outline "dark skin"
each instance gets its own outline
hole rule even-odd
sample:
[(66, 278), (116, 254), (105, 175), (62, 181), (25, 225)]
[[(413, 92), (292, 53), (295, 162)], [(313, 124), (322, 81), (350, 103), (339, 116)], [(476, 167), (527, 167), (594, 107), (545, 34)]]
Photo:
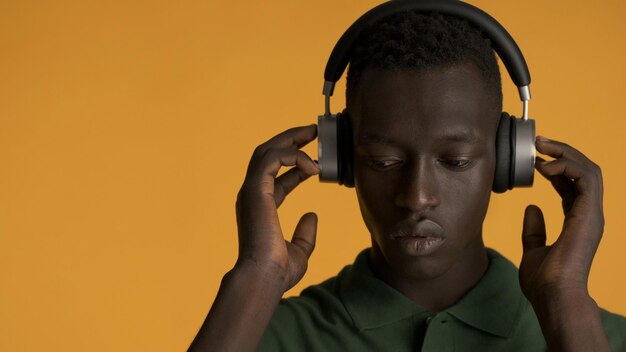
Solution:
[[(482, 83), (481, 73), (469, 65), (460, 65), (452, 67), (425, 71), (403, 70), (396, 72), (366, 70), (362, 78), (369, 83), (358, 90), (354, 105), (350, 112), (353, 117), (355, 141), (355, 186), (363, 219), (372, 236), (371, 262), (377, 275), (416, 303), (433, 311), (443, 310), (458, 301), (483, 275), (488, 265), (487, 255), (482, 239), (482, 224), (489, 202), (495, 166), (495, 134), (500, 113), (497, 104)], [(445, 241), (439, 249), (430, 255), (416, 256), (404, 252), (398, 242), (388, 235), (399, 222), (416, 222), (422, 219), (430, 219), (442, 228)]]
[[(366, 71), (368, 87), (361, 88), (350, 113), (353, 119), (355, 143), (355, 186), (363, 217), (372, 239), (371, 263), (377, 276), (418, 304), (435, 311), (451, 306), (478, 282), (487, 268), (488, 260), (482, 238), (482, 224), (488, 206), (495, 164), (495, 134), (499, 113), (498, 104), (490, 99), (479, 72), (471, 63), (458, 63), (451, 66), (419, 72)], [(189, 349), (193, 351), (255, 351), (283, 293), (295, 285), (303, 276), (315, 244), (317, 217), (315, 213), (303, 214), (290, 240), (286, 240), (279, 223), (277, 209), (288, 194), (302, 182), (319, 172), (315, 161), (299, 149), (316, 138), (316, 125), (290, 128), (255, 148), (245, 179), (237, 197), (236, 208), (239, 237), (239, 256), (234, 268), (225, 275), (209, 314)], [(563, 228), (556, 242), (547, 246), (542, 210), (532, 204), (526, 207), (522, 237), (524, 252), (520, 268), (520, 282), (537, 315), (550, 351), (610, 351), (597, 306), (588, 294), (587, 281), (592, 261), (603, 232), (602, 179), (599, 167), (572, 146), (556, 141), (538, 140), (537, 151), (556, 159), (549, 161), (537, 157), (536, 170), (550, 182), (561, 197), (565, 216)], [(431, 253), (416, 255), (389, 236), (398, 224), (426, 219), (436, 224), (444, 241)], [(375, 134), (390, 139), (391, 143), (380, 143), (380, 138), (368, 138), (378, 142), (365, 144), (360, 141), (365, 134)], [(278, 177), (278, 170), (284, 166), (296, 166)]]

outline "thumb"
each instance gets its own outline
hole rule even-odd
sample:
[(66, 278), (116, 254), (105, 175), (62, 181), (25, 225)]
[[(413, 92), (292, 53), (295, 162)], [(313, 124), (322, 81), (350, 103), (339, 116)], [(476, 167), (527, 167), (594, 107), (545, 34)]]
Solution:
[(546, 242), (546, 231), (544, 218), (540, 208), (531, 204), (526, 207), (524, 215), (522, 235), (523, 251), (526, 252), (533, 249), (545, 246)]
[(293, 244), (302, 249), (308, 258), (310, 257), (314, 249), (315, 245), (317, 228), (317, 217), (316, 213), (310, 212), (303, 215), (296, 226), (291, 242)]

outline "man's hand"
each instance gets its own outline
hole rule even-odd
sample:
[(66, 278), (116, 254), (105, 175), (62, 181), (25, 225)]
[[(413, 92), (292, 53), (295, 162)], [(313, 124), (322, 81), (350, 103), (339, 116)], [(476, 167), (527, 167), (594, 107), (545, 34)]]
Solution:
[[(296, 284), (306, 272), (308, 260), (314, 248), (317, 225), (317, 217), (315, 213), (304, 214), (297, 225), (291, 241), (285, 240), (279, 222), (277, 209), (289, 193), (302, 182), (320, 171), (316, 163), (306, 154), (299, 149), (315, 138), (317, 134), (316, 125), (287, 129), (256, 148), (250, 161), (245, 179), (237, 196), (236, 207), (239, 241), (239, 256), (234, 268), (225, 275), (216, 298), (206, 319), (188, 351), (255, 351), (284, 292)], [(280, 176), (276, 177), (281, 166), (296, 166)]]
[[(262, 274), (269, 274), (281, 280), (285, 291), (294, 286), (303, 276), (307, 268), (308, 260), (314, 248), (317, 224), (317, 217), (315, 213), (304, 214), (297, 225), (291, 241), (285, 240), (280, 226), (277, 210), (287, 195), (302, 182), (320, 171), (316, 163), (305, 153), (299, 149), (315, 139), (317, 134), (316, 124), (292, 128), (275, 136), (255, 149), (250, 161), (245, 179), (237, 197), (236, 210), (239, 239), (239, 256), (236, 267), (252, 266)], [(281, 166), (295, 166), (295, 167), (276, 178)]]
[(536, 143), (537, 150), (556, 159), (549, 161), (537, 156), (535, 167), (545, 178), (549, 180), (562, 199), (562, 206), (565, 217), (562, 229), (556, 241), (551, 245), (546, 245), (546, 230), (543, 215), (539, 207), (531, 204), (526, 208), (522, 232), (523, 254), (519, 273), (522, 290), (533, 306), (551, 350), (592, 350), (587, 348), (592, 345), (595, 350), (604, 350), (608, 345), (600, 320), (597, 306), (588, 294), (587, 283), (592, 261), (604, 231), (603, 198), (603, 183), (600, 167), (574, 148), (564, 143), (538, 137)]

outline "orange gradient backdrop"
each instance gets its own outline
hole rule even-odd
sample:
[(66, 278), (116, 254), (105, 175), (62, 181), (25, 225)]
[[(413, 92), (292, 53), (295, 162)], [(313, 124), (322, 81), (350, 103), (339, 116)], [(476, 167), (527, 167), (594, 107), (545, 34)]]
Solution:
[[(0, 2), (0, 351), (185, 351), (210, 308), (224, 273), (232, 267), (237, 257), (237, 230), (233, 205), (254, 147), (289, 127), (314, 123), (322, 110), (322, 73), (328, 56), (337, 39), (358, 16), (381, 1), (126, 1), (21, 0)], [(602, 307), (626, 315), (626, 234), (626, 218), (623, 214), (626, 128), (622, 115), (625, 91), (626, 3), (621, 0), (586, 2), (529, 0), (490, 1), (469, 0), (497, 18), (510, 32), (524, 52), (532, 74), (531, 117), (537, 120), (537, 133), (574, 145), (602, 167), (605, 184), (605, 232), (590, 278), (590, 292)], [(370, 242), (353, 189), (320, 183), (312, 177), (292, 193), (278, 211), (284, 231), (290, 237), (300, 214), (314, 210), (319, 216), (318, 243), (304, 279), (285, 295), (297, 295), (303, 288), (334, 275)], [(521, 253), (520, 233), (524, 207), (531, 202), (543, 208), (552, 241), (558, 233), (563, 220), (558, 195), (538, 173), (534, 187), (494, 196), (484, 226), (486, 243), (519, 264)], [(504, 109), (519, 116), (522, 109), (514, 86), (503, 70)], [(343, 106), (345, 83), (340, 81), (332, 105), (334, 112)], [(315, 141), (303, 149), (317, 159)]]

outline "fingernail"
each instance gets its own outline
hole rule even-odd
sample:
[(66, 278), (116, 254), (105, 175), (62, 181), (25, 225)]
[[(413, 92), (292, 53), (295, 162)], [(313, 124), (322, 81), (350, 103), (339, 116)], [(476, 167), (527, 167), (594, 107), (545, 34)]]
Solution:
[(319, 172), (320, 170), (321, 172), (321, 167), (320, 167), (318, 162), (317, 160), (313, 160), (315, 165)]
[(537, 136), (536, 139), (540, 141), (548, 142), (551, 140), (543, 136)]

